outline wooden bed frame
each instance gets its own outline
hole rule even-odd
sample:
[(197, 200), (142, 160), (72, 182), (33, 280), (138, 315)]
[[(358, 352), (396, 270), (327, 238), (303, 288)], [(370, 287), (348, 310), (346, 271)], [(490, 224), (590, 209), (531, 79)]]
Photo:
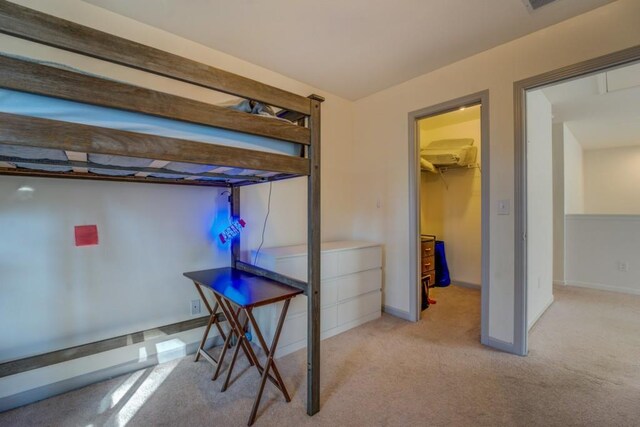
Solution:
[[(0, 33), (80, 54), (281, 108), (279, 115), (294, 120), (296, 124), (235, 111), (203, 102), (0, 54), (0, 87), (25, 92), (140, 113), (286, 141), (301, 147), (302, 156), (292, 156), (198, 142), (19, 115), (0, 113), (0, 144), (54, 149), (83, 153), (127, 156), (170, 162), (182, 162), (272, 172), (263, 177), (225, 174), (192, 174), (222, 179), (219, 181), (174, 180), (140, 176), (108, 176), (78, 172), (51, 172), (14, 168), (0, 168), (0, 174), (46, 177), (216, 186), (230, 188), (231, 215), (240, 215), (240, 186), (304, 176), (308, 179), (308, 282), (304, 283), (240, 261), (240, 242), (237, 237), (231, 244), (231, 266), (302, 288), (308, 298), (307, 414), (314, 415), (320, 408), (320, 106), (324, 99), (316, 94), (307, 98), (173, 54), (8, 2), (0, 0)], [(81, 345), (82, 351), (76, 352), (63, 350), (0, 364), (0, 372), (4, 376), (85, 355), (92, 344)], [(58, 162), (43, 161), (34, 162), (51, 165), (65, 165), (76, 168), (117, 168), (78, 161)], [(163, 169), (126, 167), (128, 171), (151, 173), (174, 173)], [(14, 161), (11, 157), (0, 161)]]

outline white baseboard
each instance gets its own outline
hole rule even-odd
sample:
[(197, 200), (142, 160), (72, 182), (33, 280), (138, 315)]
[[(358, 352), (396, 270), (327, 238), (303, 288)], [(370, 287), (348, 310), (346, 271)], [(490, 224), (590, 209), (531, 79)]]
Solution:
[(387, 305), (383, 305), (382, 310), (384, 312), (392, 316), (405, 320), (412, 322), (414, 321), (411, 317), (410, 313), (407, 311), (401, 310)]
[(563, 286), (567, 285), (567, 282), (564, 280), (553, 280), (553, 285), (558, 286)]
[(513, 343), (507, 342), (496, 338), (488, 337), (488, 339), (482, 341), (482, 344), (495, 349), (501, 351), (514, 354), (517, 354)]
[(602, 284), (585, 282), (571, 281), (567, 281), (565, 284), (568, 286), (572, 286), (591, 289), (598, 290), (620, 293), (636, 295), (640, 295), (640, 288), (629, 288)]
[(462, 281), (460, 281), (452, 279), (451, 281), (451, 285), (466, 288), (477, 290), (481, 290), (481, 284)]
[(554, 300), (553, 294), (550, 299), (545, 305), (544, 309), (535, 317), (528, 327), (529, 332), (533, 327), (539, 320), (542, 316), (549, 308), (549, 307), (553, 304)]
[[(6, 411), (95, 383), (176, 359), (196, 352), (205, 327), (198, 328), (124, 347), (8, 376), (0, 379), (0, 412)], [(217, 335), (208, 339), (207, 346), (221, 341)]]

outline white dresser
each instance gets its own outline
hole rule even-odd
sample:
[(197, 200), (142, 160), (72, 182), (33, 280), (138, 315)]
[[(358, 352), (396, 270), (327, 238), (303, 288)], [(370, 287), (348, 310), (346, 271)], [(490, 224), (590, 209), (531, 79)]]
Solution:
[[(337, 241), (323, 243), (321, 254), (321, 339), (328, 338), (381, 316), (382, 247), (375, 243), (359, 241)], [(264, 248), (260, 251), (257, 262), (258, 266), (307, 282), (307, 245), (301, 245), (282, 247)], [(307, 298), (303, 295), (295, 297), (291, 302), (278, 345), (277, 357), (290, 353), (306, 346), (307, 320)], [(267, 342), (271, 342), (283, 303), (279, 303), (255, 309), (254, 313)]]

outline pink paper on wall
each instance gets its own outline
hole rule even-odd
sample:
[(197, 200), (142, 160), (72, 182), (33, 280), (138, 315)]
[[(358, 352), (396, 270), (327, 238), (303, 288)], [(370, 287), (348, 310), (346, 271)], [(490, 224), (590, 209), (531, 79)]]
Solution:
[(75, 246), (83, 246), (98, 245), (99, 242), (97, 225), (83, 225), (79, 226), (75, 226)]

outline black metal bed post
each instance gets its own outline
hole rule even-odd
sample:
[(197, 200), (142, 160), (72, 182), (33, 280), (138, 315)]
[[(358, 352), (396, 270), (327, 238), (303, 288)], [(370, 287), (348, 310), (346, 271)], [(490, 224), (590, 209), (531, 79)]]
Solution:
[(317, 95), (309, 96), (311, 110), (309, 120), (309, 126), (311, 133), (310, 145), (308, 149), (308, 155), (310, 162), (310, 173), (308, 179), (308, 289), (307, 293), (308, 310), (307, 353), (308, 362), (307, 367), (307, 415), (313, 415), (320, 410), (320, 274), (321, 244), (321, 207), (320, 166), (320, 105), (325, 99)]
[[(231, 217), (234, 222), (240, 218), (240, 187), (233, 186), (230, 190), (231, 193), (229, 198), (230, 202)], [(236, 269), (236, 264), (240, 257), (240, 251), (241, 247), (240, 238), (240, 234), (238, 234), (232, 238), (231, 243), (231, 267)]]

